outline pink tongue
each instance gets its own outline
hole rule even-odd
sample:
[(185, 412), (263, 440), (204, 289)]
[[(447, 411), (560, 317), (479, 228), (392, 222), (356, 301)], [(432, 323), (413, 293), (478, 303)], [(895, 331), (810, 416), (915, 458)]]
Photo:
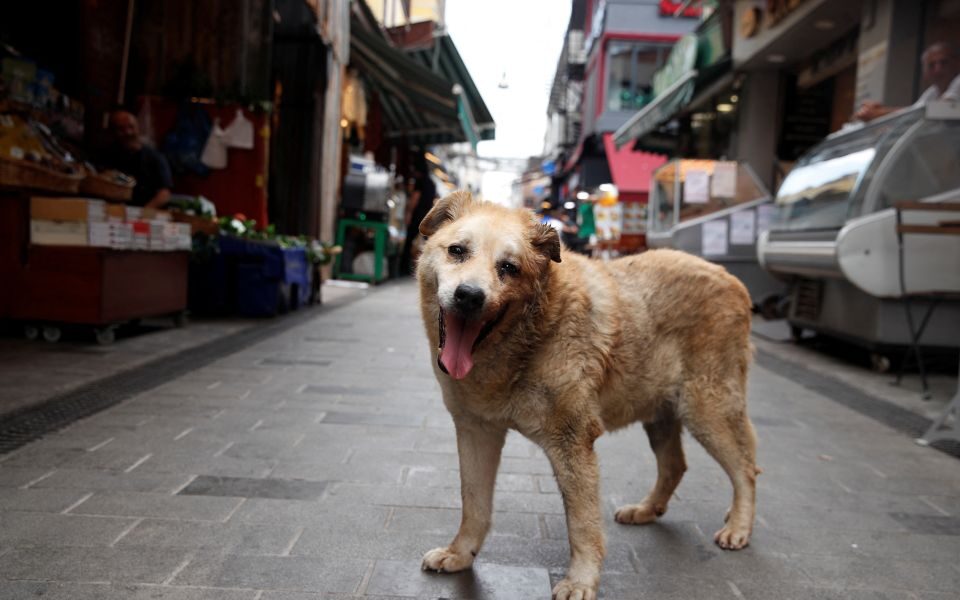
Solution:
[(440, 360), (447, 370), (449, 375), (455, 379), (463, 379), (473, 367), (472, 354), (473, 345), (482, 327), (482, 321), (467, 321), (459, 317), (446, 313), (444, 317), (445, 335), (445, 343), (441, 351)]

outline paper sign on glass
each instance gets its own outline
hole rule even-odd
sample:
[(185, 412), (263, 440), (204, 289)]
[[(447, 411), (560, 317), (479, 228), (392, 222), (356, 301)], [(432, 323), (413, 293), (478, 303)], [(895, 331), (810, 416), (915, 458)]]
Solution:
[(756, 238), (755, 217), (755, 211), (752, 209), (742, 211), (733, 213), (729, 216), (731, 221), (730, 228), (730, 244), (748, 245), (753, 244)]
[(684, 200), (686, 203), (697, 204), (707, 203), (709, 199), (709, 173), (705, 171), (692, 170), (685, 173), (684, 192)]
[(757, 231), (761, 232), (769, 230), (777, 212), (776, 206), (772, 204), (764, 204), (757, 207)]
[(724, 161), (715, 163), (711, 184), (711, 195), (715, 197), (726, 198), (733, 198), (736, 196), (737, 176), (737, 163)]
[(726, 255), (728, 252), (728, 221), (724, 218), (705, 222), (702, 226), (702, 253), (704, 257)]

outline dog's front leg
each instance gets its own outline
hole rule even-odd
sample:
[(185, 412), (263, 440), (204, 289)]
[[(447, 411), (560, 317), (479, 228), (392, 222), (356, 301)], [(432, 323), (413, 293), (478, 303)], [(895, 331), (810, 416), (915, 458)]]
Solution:
[(597, 458), (593, 448), (593, 442), (600, 434), (587, 425), (582, 432), (578, 426), (576, 433), (565, 431), (563, 435), (555, 436), (552, 444), (544, 449), (551, 462), (564, 503), (571, 555), (567, 576), (553, 588), (554, 600), (596, 600), (600, 571), (605, 553), (605, 546), (599, 498), (599, 472)]
[(422, 566), (423, 570), (434, 570), (440, 572), (454, 572), (469, 568), (480, 549), (490, 528), (495, 481), (506, 433), (505, 429), (492, 429), (482, 425), (455, 420), (460, 467), (462, 507), (462, 518), (458, 533), (449, 546), (431, 550), (424, 555)]

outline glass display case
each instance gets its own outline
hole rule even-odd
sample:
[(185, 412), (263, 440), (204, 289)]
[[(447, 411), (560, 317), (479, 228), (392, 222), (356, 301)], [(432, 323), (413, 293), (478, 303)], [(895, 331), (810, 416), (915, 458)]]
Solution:
[(774, 214), (770, 194), (747, 164), (738, 162), (692, 159), (675, 159), (656, 169), (648, 214), (647, 243), (650, 248), (673, 248), (697, 255), (722, 265), (743, 281), (755, 302), (760, 303), (768, 296), (781, 291), (783, 285), (759, 267), (756, 258), (756, 236), (768, 227)]
[[(771, 228), (758, 239), (758, 258), (765, 268), (788, 283), (788, 318), (798, 336), (804, 328), (832, 334), (873, 347), (909, 344), (910, 336), (905, 318), (904, 298), (960, 293), (960, 235), (913, 235), (904, 239), (901, 224), (927, 226), (950, 222), (951, 212), (924, 206), (924, 210), (900, 214), (896, 208), (906, 201), (931, 205), (960, 201), (960, 102), (934, 102), (900, 111), (867, 125), (851, 126), (834, 134), (803, 156), (781, 185), (775, 199), (777, 214)], [(943, 300), (928, 325), (923, 344), (935, 346), (956, 346), (960, 341), (960, 303)], [(921, 301), (916, 310), (925, 309)]]

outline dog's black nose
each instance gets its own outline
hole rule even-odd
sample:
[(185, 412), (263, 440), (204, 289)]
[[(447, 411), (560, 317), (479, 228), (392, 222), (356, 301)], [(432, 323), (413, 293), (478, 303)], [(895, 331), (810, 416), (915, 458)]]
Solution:
[(485, 295), (482, 289), (468, 284), (461, 284), (455, 289), (454, 298), (456, 308), (464, 314), (470, 314), (479, 311), (482, 307), (485, 301)]

